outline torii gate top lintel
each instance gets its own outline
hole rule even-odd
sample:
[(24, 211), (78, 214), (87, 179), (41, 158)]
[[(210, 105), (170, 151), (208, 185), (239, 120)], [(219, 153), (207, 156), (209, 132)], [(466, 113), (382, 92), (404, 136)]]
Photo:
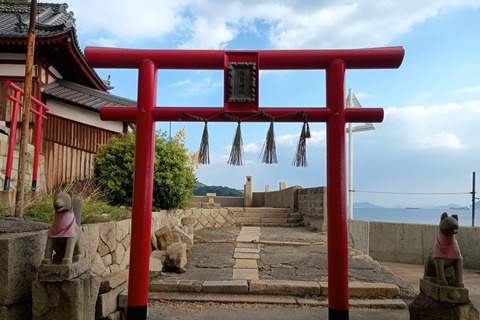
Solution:
[[(155, 121), (177, 121), (184, 111), (206, 119), (217, 113), (239, 114), (265, 112), (273, 116), (278, 116), (301, 110), (308, 116), (308, 121), (326, 122), (327, 168), (327, 209), (328, 255), (329, 317), (333, 319), (348, 319), (349, 300), (348, 283), (348, 249), (345, 129), (345, 122), (382, 122), (384, 109), (345, 109), (345, 69), (358, 69), (398, 68), (403, 61), (404, 49), (400, 47), (342, 50), (283, 50), (259, 51), (168, 50), (145, 50), (87, 47), (84, 52), (90, 67), (111, 68), (138, 68), (138, 107), (102, 107), (100, 113), (102, 120), (137, 121), (132, 217), (131, 246), (128, 297), (128, 308), (127, 319), (146, 319), (147, 312), (153, 183)], [(261, 70), (326, 69), (326, 108), (258, 108), (258, 73)], [(157, 69), (215, 69), (224, 70), (224, 108), (210, 108), (156, 107)], [(299, 121), (299, 119), (284, 117), (278, 121)], [(253, 121), (271, 121), (262, 117), (256, 117)], [(233, 121), (218, 116), (214, 121)]]
[(338, 59), (344, 61), (347, 69), (371, 69), (398, 68), (404, 59), (404, 47), (392, 47), (336, 50), (262, 50), (258, 51), (224, 50), (158, 50), (85, 47), (85, 56), (90, 66), (94, 68), (138, 68), (141, 60), (150, 59), (158, 69), (201, 69), (220, 70), (224, 69), (225, 55), (229, 53), (258, 53), (259, 59), (259, 65), (258, 69), (269, 70), (325, 69), (327, 69), (331, 61)]

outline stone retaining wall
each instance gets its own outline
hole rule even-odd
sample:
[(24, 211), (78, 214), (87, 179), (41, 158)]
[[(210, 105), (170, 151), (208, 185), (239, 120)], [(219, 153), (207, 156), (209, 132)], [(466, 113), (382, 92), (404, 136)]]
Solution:
[(327, 187), (318, 187), (316, 188), (312, 188), (300, 189), (296, 190), (297, 194), (298, 211), (301, 213), (304, 219), (303, 221), (305, 226), (322, 231), (327, 231)]
[[(376, 221), (356, 220), (348, 220), (348, 227), (350, 240), (355, 248), (364, 252), (369, 255), (374, 259), (379, 261), (405, 263), (410, 264), (423, 264), (428, 253), (435, 243), (439, 230), (438, 224), (424, 224)], [(456, 238), (458, 242), (464, 262), (464, 268), (469, 269), (480, 270), (480, 259), (478, 259), (478, 249), (480, 245), (480, 227), (474, 227), (460, 226)]]

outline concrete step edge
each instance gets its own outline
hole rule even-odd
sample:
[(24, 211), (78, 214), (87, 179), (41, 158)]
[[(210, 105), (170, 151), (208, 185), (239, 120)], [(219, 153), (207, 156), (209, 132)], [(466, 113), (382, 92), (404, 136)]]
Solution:
[[(186, 293), (164, 292), (149, 292), (148, 299), (153, 300), (182, 301), (183, 302), (208, 302), (231, 303), (253, 303), (276, 304), (299, 305), (304, 305), (314, 307), (328, 307), (328, 302), (325, 298), (313, 299), (311, 298), (307, 299), (289, 296), (262, 295), (242, 294), (230, 294), (228, 295), (216, 293)], [(407, 306), (403, 300), (399, 299), (349, 299), (349, 306), (355, 308), (378, 309), (407, 309)], [(119, 296), (119, 307), (123, 308), (127, 306), (127, 300), (128, 294), (126, 291)]]
[[(279, 295), (303, 295), (308, 294), (322, 296), (328, 296), (328, 282), (304, 281), (278, 280), (230, 280), (214, 281), (192, 280), (162, 280), (158, 279), (152, 281), (149, 285), (149, 291), (154, 292), (182, 292), (225, 293), (243, 293), (256, 294)], [(351, 282), (349, 285), (349, 297), (392, 297), (399, 296), (400, 292), (399, 288), (395, 284), (381, 283)]]

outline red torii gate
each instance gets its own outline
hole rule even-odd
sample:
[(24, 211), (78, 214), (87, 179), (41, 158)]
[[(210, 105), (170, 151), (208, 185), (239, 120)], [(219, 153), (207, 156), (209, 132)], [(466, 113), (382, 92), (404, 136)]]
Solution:
[[(235, 116), (250, 114), (263, 111), (273, 116), (285, 115), (302, 109), (310, 122), (326, 122), (327, 166), (327, 199), (329, 319), (349, 319), (348, 268), (348, 247), (345, 128), (346, 122), (382, 122), (384, 110), (379, 108), (363, 109), (345, 109), (345, 69), (397, 68), (401, 65), (404, 55), (403, 47), (344, 50), (283, 50), (261, 51), (181, 50), (145, 50), (87, 47), (84, 52), (89, 65), (95, 68), (134, 68), (139, 70), (137, 107), (101, 107), (100, 112), (101, 120), (136, 121), (137, 125), (135, 157), (131, 247), (128, 296), (128, 319), (147, 319), (151, 216), (152, 208), (155, 121), (178, 121), (184, 111), (206, 119), (223, 111)], [(326, 108), (258, 108), (258, 84), (255, 88), (253, 100), (232, 101), (227, 99), (229, 84), (227, 78), (230, 62), (244, 64), (254, 64), (257, 84), (259, 70), (326, 69)], [(156, 107), (157, 69), (213, 69), (225, 71), (225, 108)], [(276, 118), (276, 121), (289, 122), (299, 121), (298, 116)], [(209, 121), (233, 121), (222, 114)], [(270, 120), (262, 116), (248, 119), (257, 122)]]

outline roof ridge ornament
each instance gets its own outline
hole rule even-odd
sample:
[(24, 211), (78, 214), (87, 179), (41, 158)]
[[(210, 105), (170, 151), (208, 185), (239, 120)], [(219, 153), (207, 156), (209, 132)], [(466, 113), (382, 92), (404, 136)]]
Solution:
[(16, 16), (19, 21), (15, 25), (15, 31), (21, 33), (26, 32), (28, 31), (28, 27), (27, 24), (22, 21), (22, 17), (21, 14), (17, 13)]

